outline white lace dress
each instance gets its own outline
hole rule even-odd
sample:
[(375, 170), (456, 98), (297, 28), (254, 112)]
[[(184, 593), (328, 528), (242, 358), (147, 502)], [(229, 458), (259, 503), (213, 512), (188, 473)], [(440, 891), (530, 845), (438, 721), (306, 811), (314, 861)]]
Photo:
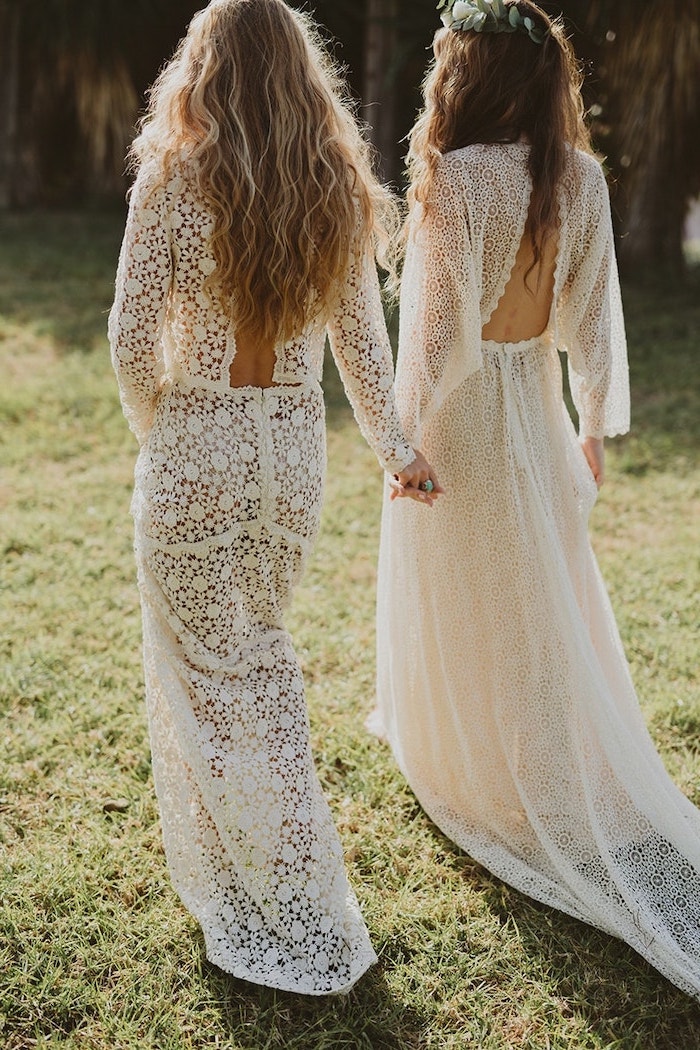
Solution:
[[(316, 775), (310, 749), (303, 679), (283, 617), (319, 526), (325, 463), (324, 405), (320, 385), (325, 329), (316, 328), (277, 350), (273, 387), (231, 389), (227, 378), (237, 345), (226, 313), (216, 307), (203, 284), (215, 266), (206, 242), (212, 225), (182, 175), (157, 190), (143, 171), (132, 195), (109, 326), (112, 355), (125, 414), (140, 443), (134, 490), (135, 545), (143, 616), (145, 677), (154, 772), (169, 868), (178, 894), (203, 927), (208, 959), (235, 976), (282, 989), (314, 994), (346, 991), (376, 958), (345, 874), (342, 849)], [(333, 352), (362, 430), (385, 468), (395, 472), (414, 458), (397, 420), (392, 392), (393, 370), (373, 260), (356, 260), (341, 301), (328, 327)]]
[(502, 295), (524, 230), (531, 188), (526, 166), (527, 144), (493, 144), (457, 150), (441, 159), (431, 215), (413, 236), (404, 274), (396, 402), (410, 438), (421, 447), (447, 491), (430, 513), (411, 501), (384, 502), (378, 594), (378, 717), (373, 726), (387, 737), (403, 772), (429, 816), (457, 844), (501, 878), (525, 893), (622, 938), (686, 992), (700, 996), (700, 814), (672, 783), (645, 729), (612, 611), (587, 535), (587, 520), (597, 490), (563, 402), (559, 349), (565, 349), (583, 435), (615, 435), (629, 426), (626, 353), (607, 192), (600, 166), (591, 158), (572, 151), (563, 192), (553, 309), (545, 337), (513, 345), (481, 341), (481, 332)]

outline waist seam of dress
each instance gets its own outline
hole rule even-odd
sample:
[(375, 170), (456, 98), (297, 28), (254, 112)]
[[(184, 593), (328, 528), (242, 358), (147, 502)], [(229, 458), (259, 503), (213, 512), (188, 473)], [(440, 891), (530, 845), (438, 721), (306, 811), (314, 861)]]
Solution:
[(227, 395), (238, 395), (242, 393), (248, 396), (259, 397), (261, 402), (270, 396), (281, 395), (313, 389), (322, 390), (319, 378), (312, 374), (290, 378), (283, 376), (272, 385), (263, 387), (252, 384), (232, 387), (226, 378), (215, 379), (193, 376), (176, 367), (168, 373), (163, 383), (162, 390), (179, 388), (190, 390), (197, 389)]
[(172, 544), (155, 539), (137, 524), (136, 545), (145, 552), (158, 550), (174, 554), (184, 552), (200, 554), (219, 547), (224, 547), (234, 543), (242, 533), (256, 533), (265, 528), (269, 533), (279, 535), (307, 552), (312, 546), (311, 540), (270, 520), (262, 514), (224, 533), (194, 541), (180, 541)]

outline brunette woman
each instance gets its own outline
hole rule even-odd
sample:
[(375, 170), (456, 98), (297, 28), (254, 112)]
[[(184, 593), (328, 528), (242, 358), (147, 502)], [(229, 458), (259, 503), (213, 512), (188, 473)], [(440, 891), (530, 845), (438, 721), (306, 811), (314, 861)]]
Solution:
[[(604, 475), (603, 437), (627, 431), (629, 414), (625, 340), (606, 183), (583, 122), (578, 68), (561, 27), (531, 2), (447, 1), (425, 90), (425, 109), (411, 135), (408, 245), (402, 289), (397, 404), (407, 432), (437, 467), (448, 494), (423, 518), (413, 504), (390, 502), (401, 486), (387, 486), (380, 556), (378, 631), (378, 729), (388, 737), (401, 768), (429, 816), (466, 852), (522, 892), (626, 940), (666, 976), (694, 996), (700, 994), (700, 814), (672, 783), (645, 729), (609, 601), (587, 538), (587, 519)], [(580, 429), (577, 437), (563, 400), (559, 350), (565, 350)]]

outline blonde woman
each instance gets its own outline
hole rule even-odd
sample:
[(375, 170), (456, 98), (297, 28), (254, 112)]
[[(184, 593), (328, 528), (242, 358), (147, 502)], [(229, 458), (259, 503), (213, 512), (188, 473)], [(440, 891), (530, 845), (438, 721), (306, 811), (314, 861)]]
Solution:
[[(700, 814), (671, 782), (644, 726), (609, 601), (587, 536), (587, 520), (604, 473), (603, 438), (628, 430), (629, 404), (625, 339), (606, 181), (583, 122), (579, 71), (561, 26), (528, 0), (442, 0), (443, 21), (425, 88), (425, 109), (411, 136), (411, 215), (402, 293), (396, 402), (408, 432), (435, 465), (449, 493), (425, 519), (411, 503), (385, 500), (379, 573), (378, 680), (380, 720), (404, 774), (430, 817), (465, 851), (516, 889), (624, 939), (678, 986), (700, 998)], [(566, 351), (580, 428), (577, 436), (564, 405), (558, 348)]]
[(364, 143), (310, 21), (278, 0), (215, 0), (195, 17), (184, 40), (152, 89), (148, 114), (132, 151), (138, 166), (108, 329), (124, 412), (140, 443), (133, 502), (139, 583), (142, 600), (146, 686), (154, 771), (169, 867), (180, 898), (202, 925), (209, 960), (239, 978), (307, 994), (345, 992), (376, 959), (344, 870), (342, 849), (313, 767), (301, 673), (283, 617), (318, 529), (325, 462), (324, 411), (320, 380), (326, 330), (358, 423), (381, 463), (417, 501), (432, 502), (437, 479), (404, 437), (393, 406), (391, 361), (371, 244), (384, 242), (393, 204), (371, 174)]

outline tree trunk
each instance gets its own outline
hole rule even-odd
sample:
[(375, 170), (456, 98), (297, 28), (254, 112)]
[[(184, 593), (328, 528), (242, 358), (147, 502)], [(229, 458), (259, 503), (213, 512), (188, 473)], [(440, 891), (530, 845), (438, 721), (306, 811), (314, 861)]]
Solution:
[(682, 274), (685, 265), (682, 246), (684, 224), (687, 211), (687, 199), (683, 182), (664, 157), (650, 156), (642, 170), (637, 173), (630, 187), (625, 227), (619, 246), (619, 258), (622, 269), (629, 273), (659, 271), (671, 274)]
[(10, 0), (0, 0), (0, 210), (6, 210), (12, 206), (14, 197), (14, 185), (17, 161), (18, 99), (20, 8)]
[(678, 18), (674, 0), (595, 0), (587, 6), (579, 0), (566, 0), (564, 11), (587, 30), (599, 76), (600, 118), (592, 128), (612, 170), (620, 263), (627, 272), (661, 270), (674, 274), (683, 271), (683, 224), (689, 202), (700, 190), (700, 0), (687, 0), (682, 20)]
[(381, 176), (388, 181), (396, 180), (398, 173), (398, 146), (396, 137), (395, 79), (398, 50), (397, 17), (398, 13), (398, 0), (366, 0), (365, 56), (363, 102), (364, 114), (370, 128), (370, 138), (379, 155)]
[(610, 78), (617, 95), (621, 120), (616, 136), (621, 148), (622, 181), (627, 193), (627, 223), (620, 246), (620, 260), (627, 270), (661, 268), (674, 273), (683, 270), (682, 238), (683, 224), (693, 176), (688, 170), (687, 142), (693, 104), (698, 102), (682, 85), (682, 78), (698, 75), (696, 48), (686, 46), (693, 26), (683, 28), (663, 20), (664, 9), (650, 11), (645, 18), (622, 26), (620, 35), (619, 60)]

